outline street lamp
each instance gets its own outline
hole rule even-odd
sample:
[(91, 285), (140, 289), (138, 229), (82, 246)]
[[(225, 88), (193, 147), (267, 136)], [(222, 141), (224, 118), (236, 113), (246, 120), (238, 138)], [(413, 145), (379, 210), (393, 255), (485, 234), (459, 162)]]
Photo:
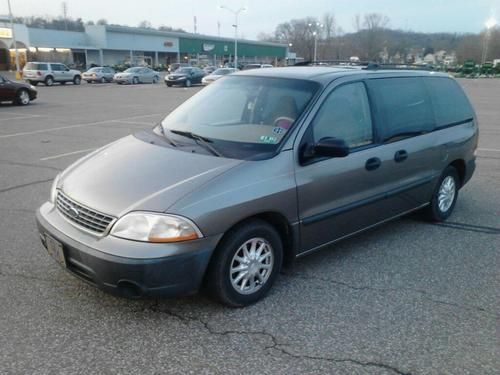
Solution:
[(312, 29), (314, 28), (313, 32), (314, 40), (314, 63), (316, 63), (317, 59), (317, 44), (318, 30), (322, 29), (324, 25), (318, 22), (314, 23), (316, 24), (309, 23), (308, 26)]
[(486, 27), (486, 31), (484, 39), (483, 49), (482, 60), (482, 65), (486, 62), (488, 51), (489, 44), (491, 36), (491, 29), (492, 29), (497, 25), (497, 21), (494, 17), (490, 17), (485, 23), (484, 26)]
[(235, 23), (236, 24), (232, 25), (235, 29), (235, 39), (234, 46), (235, 44), (234, 51), (234, 68), (238, 68), (237, 46), (238, 30), (238, 17), (239, 13), (246, 11), (248, 9), (246, 7), (242, 7), (235, 11), (235, 10), (224, 5), (220, 5), (220, 9), (225, 9), (234, 14), (235, 18)]
[(15, 54), (16, 74), (16, 79), (20, 79), (20, 72), (19, 59), (17, 46), (17, 42), (16, 40), (12, 14), (10, 0), (8, 0), (8, 5), (9, 15), (11, 27), (12, 37), (14, 46)]

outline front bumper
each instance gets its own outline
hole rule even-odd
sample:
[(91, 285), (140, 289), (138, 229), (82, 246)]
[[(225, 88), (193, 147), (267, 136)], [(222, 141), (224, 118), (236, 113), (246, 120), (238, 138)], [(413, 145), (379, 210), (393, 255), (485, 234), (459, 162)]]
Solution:
[(132, 83), (132, 78), (130, 77), (126, 77), (116, 78), (116, 76), (113, 80), (114, 82), (119, 83), (128, 83), (128, 84)]
[[(108, 236), (100, 238), (82, 232), (64, 219), (57, 211), (51, 203), (46, 203), (37, 212), (36, 217), (42, 243), (46, 247), (46, 235), (50, 236), (62, 244), (67, 270), (74, 275), (106, 292), (128, 298), (151, 297), (169, 297), (192, 294), (199, 289), (210, 258), (217, 243), (221, 236), (208, 237), (199, 240), (173, 244), (154, 244), (125, 240)], [(154, 255), (159, 252), (165, 255), (146, 258), (148, 254)], [(141, 251), (140, 258), (132, 256), (137, 250)], [(120, 256), (115, 254), (121, 251), (129, 256)], [(107, 247), (110, 252), (104, 251)]]

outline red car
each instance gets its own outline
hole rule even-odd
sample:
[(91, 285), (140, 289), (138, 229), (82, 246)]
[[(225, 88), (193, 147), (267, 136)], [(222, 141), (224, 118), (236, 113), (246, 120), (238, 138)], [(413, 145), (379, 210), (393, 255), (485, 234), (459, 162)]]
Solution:
[(21, 105), (26, 105), (28, 104), (37, 97), (37, 91), (34, 86), (26, 83), (12, 81), (0, 76), (0, 102), (6, 101), (10, 101), (16, 104)]

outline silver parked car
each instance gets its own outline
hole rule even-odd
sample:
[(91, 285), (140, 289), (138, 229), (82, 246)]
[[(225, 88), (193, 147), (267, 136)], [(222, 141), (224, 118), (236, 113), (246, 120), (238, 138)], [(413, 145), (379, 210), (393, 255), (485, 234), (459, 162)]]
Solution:
[(71, 69), (61, 63), (35, 62), (28, 62), (23, 69), (23, 79), (25, 80), (34, 86), (41, 82), (48, 86), (52, 86), (55, 82), (59, 82), (60, 84), (64, 84), (70, 82), (78, 86), (81, 82), (81, 72), (77, 70)]
[(202, 84), (207, 85), (226, 75), (237, 72), (238, 70), (239, 69), (231, 68), (219, 68), (214, 71), (210, 74), (202, 78)]
[(82, 74), (82, 79), (89, 83), (97, 82), (101, 83), (112, 82), (114, 77), (115, 73), (114, 69), (107, 67), (93, 67), (87, 71)]
[(159, 72), (153, 70), (147, 67), (132, 67), (120, 73), (116, 73), (114, 76), (114, 81), (119, 84), (124, 84), (153, 83), (158, 83), (160, 78)]
[(459, 85), (446, 74), (410, 71), (359, 70), (318, 67), (270, 68), (236, 73), (215, 82), (199, 92), (171, 113), (154, 129), (126, 137), (96, 151), (74, 163), (55, 179), (48, 201), (36, 212), (41, 241), (50, 254), (69, 272), (106, 291), (130, 297), (189, 294), (203, 287), (215, 298), (230, 306), (244, 306), (259, 300), (268, 292), (284, 264), (374, 226), (416, 210), (423, 210), (430, 220), (443, 221), (452, 213), (461, 187), (468, 182), (474, 171), (479, 128), (473, 108)]

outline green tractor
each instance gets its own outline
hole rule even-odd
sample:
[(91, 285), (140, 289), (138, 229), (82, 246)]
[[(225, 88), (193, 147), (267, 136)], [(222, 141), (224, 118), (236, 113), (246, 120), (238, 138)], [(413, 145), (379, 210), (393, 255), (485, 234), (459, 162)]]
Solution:
[(491, 76), (494, 74), (494, 67), (492, 62), (486, 62), (480, 66), (480, 75)]
[(479, 73), (479, 71), (474, 60), (466, 60), (462, 66), (459, 71), (459, 76), (462, 77), (476, 77)]

